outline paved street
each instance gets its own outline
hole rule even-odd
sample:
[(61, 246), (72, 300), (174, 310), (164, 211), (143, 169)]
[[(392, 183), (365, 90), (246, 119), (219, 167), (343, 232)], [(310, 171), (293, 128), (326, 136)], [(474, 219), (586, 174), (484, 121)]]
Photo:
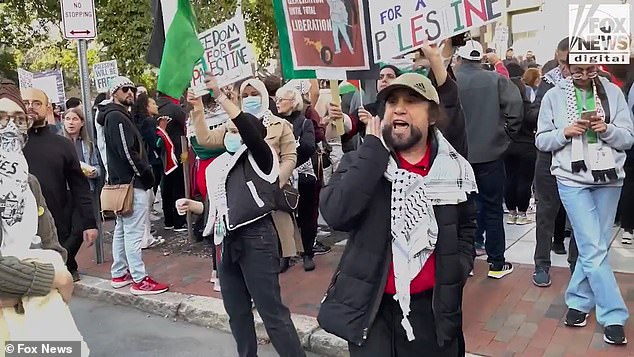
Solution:
[[(129, 307), (111, 305), (82, 298), (74, 297), (71, 303), (71, 308), (76, 322), (91, 350), (91, 357), (137, 356), (142, 357), (161, 356), (198, 357), (203, 356), (226, 357), (236, 357), (235, 346), (232, 336), (214, 329), (209, 329), (144, 313)], [(259, 348), (259, 356), (277, 356), (271, 345), (264, 345)], [(319, 357), (315, 354), (307, 354), (312, 357)]]

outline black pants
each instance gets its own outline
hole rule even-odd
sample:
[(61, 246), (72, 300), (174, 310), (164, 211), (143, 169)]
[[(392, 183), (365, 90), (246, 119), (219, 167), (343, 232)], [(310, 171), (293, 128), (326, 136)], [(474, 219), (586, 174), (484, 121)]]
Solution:
[[(551, 268), (551, 252), (555, 231), (556, 219), (560, 210), (563, 206), (560, 200), (556, 179), (550, 172), (552, 157), (550, 153), (544, 153), (538, 151), (535, 168), (535, 188), (537, 201), (536, 222), (536, 244), (534, 256), (535, 267)], [(570, 242), (568, 262), (572, 264), (576, 263), (578, 252), (573, 232)], [(560, 227), (565, 228), (565, 214), (562, 225), (560, 221)]]
[(257, 342), (251, 301), (252, 297), (259, 314), (262, 318), (269, 337), (278, 354), (282, 357), (301, 357), (305, 355), (297, 333), (290, 316), (290, 310), (282, 303), (279, 282), (279, 257), (277, 235), (271, 219), (267, 217), (230, 233), (224, 240), (221, 260), (218, 265), (218, 270), (225, 309), (228, 313), (231, 330), (237, 344), (238, 356), (243, 357), (257, 357)]
[(565, 232), (567, 216), (565, 209), (562, 204), (557, 215), (555, 219), (555, 223), (553, 237), (553, 243), (559, 243), (563, 244), (565, 239)]
[(73, 272), (78, 270), (78, 264), (76, 261), (76, 256), (83, 242), (83, 230), (80, 211), (76, 209), (73, 211), (72, 215), (70, 231), (58, 230), (58, 236), (60, 244), (68, 251), (66, 265), (69, 271)]
[(162, 163), (157, 165), (152, 165), (152, 169), (154, 177), (154, 182), (153, 191), (156, 196), (157, 191), (160, 185), (161, 185), (161, 181), (163, 177), (163, 167)]
[(164, 176), (162, 182), (161, 190), (163, 211), (164, 215), (164, 222), (165, 226), (173, 226), (178, 228), (186, 225), (186, 216), (182, 216), (178, 215), (175, 205), (176, 200), (185, 197), (183, 165), (179, 165), (178, 168), (169, 174)]
[(316, 193), (317, 185), (317, 181), (315, 177), (308, 175), (300, 174), (298, 185), (298, 189), (300, 195), (297, 212), (297, 222), (300, 230), (304, 252), (305, 256), (314, 257), (313, 248), (317, 233), (318, 223), (316, 219), (315, 210), (316, 206), (314, 203), (318, 197)]
[(497, 267), (503, 265), (505, 261), (505, 235), (503, 217), (504, 216), (503, 205), (505, 170), (503, 161), (501, 159), (492, 162), (475, 164), (472, 164), (479, 192), (475, 196), (477, 211), (477, 226), (475, 242), (480, 243), (484, 242), (484, 234), (486, 231), (486, 237), (485, 248), (488, 256), (487, 261)]
[(398, 302), (389, 295), (384, 296), (375, 320), (368, 334), (368, 338), (362, 347), (349, 343), (350, 357), (452, 357), (465, 356), (463, 336), (457, 336), (455, 340), (442, 348), (438, 345), (436, 337), (436, 328), (432, 308), (432, 291), (419, 294), (413, 295), (410, 305), (411, 310), (409, 317), (416, 340), (408, 341), (406, 333), (401, 324), (403, 315)]
[(536, 155), (534, 145), (527, 143), (512, 143), (509, 147), (504, 161), (505, 165), (506, 178), (505, 187), (505, 203), (509, 211), (517, 211), (525, 213), (529, 207), (531, 195), (531, 187), (533, 181)]
[(634, 165), (629, 165), (625, 164), (624, 168), (626, 176), (625, 177), (620, 202), (620, 215), (621, 227), (625, 230), (631, 232), (634, 228)]

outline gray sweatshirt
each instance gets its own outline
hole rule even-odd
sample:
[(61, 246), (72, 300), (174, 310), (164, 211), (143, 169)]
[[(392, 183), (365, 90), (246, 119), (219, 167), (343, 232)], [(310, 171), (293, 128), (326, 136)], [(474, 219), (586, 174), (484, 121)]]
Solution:
[[(559, 182), (568, 186), (590, 186), (597, 185), (590, 170), (573, 173), (571, 167), (571, 161), (572, 141), (564, 136), (564, 130), (569, 124), (567, 116), (566, 94), (563, 85), (564, 81), (560, 81), (556, 86), (547, 92), (542, 101), (538, 121), (536, 137), (536, 147), (541, 151), (553, 153), (551, 172)], [(612, 148), (618, 180), (607, 184), (609, 186), (622, 186), (625, 175), (623, 168), (626, 158), (625, 150), (630, 149), (634, 143), (634, 128), (630, 112), (624, 95), (620, 89), (606, 79), (600, 78), (606, 92), (609, 105), (610, 121), (607, 125), (607, 131), (598, 135), (604, 144)], [(601, 185), (606, 185), (605, 183), (597, 183)], [(584, 146), (586, 145), (584, 137)]]

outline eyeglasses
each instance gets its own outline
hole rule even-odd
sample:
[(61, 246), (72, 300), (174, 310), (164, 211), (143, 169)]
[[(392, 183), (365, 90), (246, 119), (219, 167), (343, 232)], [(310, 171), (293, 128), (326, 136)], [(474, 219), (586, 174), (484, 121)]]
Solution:
[(122, 87), (121, 90), (123, 93), (129, 93), (127, 92), (132, 91), (132, 93), (136, 93), (137, 91), (137, 89), (133, 87)]
[(10, 121), (13, 121), (19, 130), (27, 130), (35, 118), (36, 116), (23, 113), (17, 113), (9, 114), (8, 112), (0, 111), (0, 129), (4, 129), (8, 125)]
[(32, 101), (24, 100), (23, 103), (28, 109), (29, 105), (31, 107), (34, 109), (38, 109), (42, 107), (43, 103), (41, 101), (37, 100)]
[(598, 72), (595, 68), (594, 70), (588, 71), (585, 70), (576, 72), (571, 74), (572, 79), (577, 80), (583, 79), (585, 75), (588, 79), (593, 79), (597, 77), (598, 76)]

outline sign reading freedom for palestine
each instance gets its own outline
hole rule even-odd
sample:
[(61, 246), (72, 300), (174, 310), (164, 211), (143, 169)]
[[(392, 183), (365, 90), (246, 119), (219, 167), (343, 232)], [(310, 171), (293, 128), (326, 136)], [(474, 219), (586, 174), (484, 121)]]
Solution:
[[(212, 72), (217, 81), (219, 86), (223, 86), (228, 85), (249, 77), (253, 74), (250, 58), (252, 57), (248, 47), (244, 19), (240, 8), (238, 8), (234, 17), (198, 35), (198, 37), (204, 49), (203, 59), (205, 62), (207, 70)], [(200, 96), (207, 93), (204, 82), (204, 66), (199, 62), (194, 69), (191, 84), (196, 96)]]
[(505, 10), (504, 0), (381, 0), (369, 2), (369, 7), (372, 36), (374, 59), (376, 63), (405, 54), (421, 47), (425, 40), (436, 42), (484, 25), (499, 18)]

